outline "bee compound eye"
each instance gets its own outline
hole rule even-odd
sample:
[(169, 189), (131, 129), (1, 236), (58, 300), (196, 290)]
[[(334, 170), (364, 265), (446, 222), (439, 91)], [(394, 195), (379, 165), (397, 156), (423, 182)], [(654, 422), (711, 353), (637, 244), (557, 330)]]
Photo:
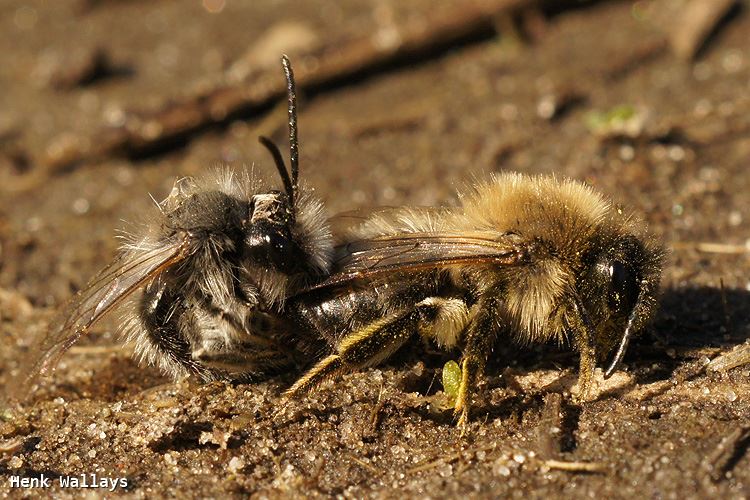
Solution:
[(272, 266), (277, 270), (286, 274), (292, 274), (302, 269), (305, 259), (304, 253), (288, 232), (268, 224), (256, 224), (245, 240), (249, 256), (259, 264)]
[(628, 314), (634, 306), (637, 300), (639, 291), (638, 284), (638, 279), (634, 271), (619, 261), (615, 261), (610, 264), (608, 269), (610, 277), (609, 286), (609, 305), (611, 309)]

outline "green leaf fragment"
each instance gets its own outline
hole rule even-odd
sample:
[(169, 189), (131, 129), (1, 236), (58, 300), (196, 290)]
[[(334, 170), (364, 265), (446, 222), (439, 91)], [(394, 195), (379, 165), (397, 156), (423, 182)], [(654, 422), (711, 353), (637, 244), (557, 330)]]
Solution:
[(445, 364), (442, 371), (442, 379), (443, 389), (445, 393), (449, 398), (454, 399), (457, 397), (459, 389), (461, 377), (461, 369), (459, 365), (456, 361), (451, 360), (446, 363)]
[(634, 106), (627, 104), (622, 104), (614, 107), (607, 111), (591, 111), (585, 115), (584, 119), (587, 128), (591, 131), (601, 133), (625, 126), (631, 120), (637, 118), (637, 111)]

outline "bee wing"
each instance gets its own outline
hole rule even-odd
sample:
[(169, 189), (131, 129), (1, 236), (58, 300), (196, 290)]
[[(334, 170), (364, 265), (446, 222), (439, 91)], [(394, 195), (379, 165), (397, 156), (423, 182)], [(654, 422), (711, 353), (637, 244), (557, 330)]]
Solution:
[(37, 374), (45, 374), (55, 365), (61, 356), (105, 314), (136, 290), (155, 277), (186, 257), (189, 253), (189, 237), (186, 235), (170, 244), (161, 245), (148, 250), (123, 253), (99, 273), (70, 301), (57, 318), (48, 333), (32, 351), (30, 362), (25, 364), (26, 377), (22, 386), (27, 387)]
[(337, 247), (338, 258), (334, 263), (334, 268), (329, 278), (311, 288), (311, 290), (338, 285), (355, 280), (370, 279), (393, 273), (414, 272), (462, 264), (490, 264), (498, 266), (508, 266), (521, 263), (528, 253), (526, 246), (518, 235), (510, 233), (474, 231), (457, 233), (443, 232), (415, 233), (404, 233), (354, 241)]

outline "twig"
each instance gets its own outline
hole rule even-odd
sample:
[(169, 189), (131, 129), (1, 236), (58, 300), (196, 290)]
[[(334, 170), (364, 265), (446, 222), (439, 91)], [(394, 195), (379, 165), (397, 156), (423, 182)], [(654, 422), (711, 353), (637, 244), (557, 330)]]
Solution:
[(728, 244), (716, 242), (676, 242), (671, 245), (675, 250), (693, 249), (704, 253), (727, 254), (741, 255), (750, 253), (750, 248), (746, 245)]
[(550, 393), (545, 396), (545, 404), (540, 422), (537, 428), (537, 440), (541, 458), (550, 459), (557, 456), (560, 450), (559, 438), (561, 430), (561, 408), (562, 396), (558, 393)]
[(542, 460), (542, 465), (550, 469), (560, 470), (564, 471), (573, 472), (600, 473), (606, 472), (607, 468), (605, 464), (596, 462), (563, 461), (557, 460)]
[(603, 74), (604, 78), (615, 81), (622, 79), (641, 66), (657, 59), (663, 55), (668, 47), (665, 39), (660, 38), (655, 40), (650, 40), (625, 50), (629, 51), (623, 57), (616, 60), (612, 65), (605, 69)]
[(715, 483), (721, 480), (737, 461), (748, 445), (750, 441), (750, 426), (744, 425), (736, 428), (722, 439), (714, 450), (703, 459), (701, 466), (707, 476), (711, 478)]
[[(91, 137), (68, 141), (63, 147), (49, 146), (43, 162), (49, 170), (68, 167), (84, 161), (96, 161), (112, 155), (142, 155), (165, 146), (209, 126), (227, 121), (237, 114), (255, 110), (262, 107), (284, 95), (285, 89), (277, 68), (267, 68), (238, 83), (233, 82), (225, 76), (220, 82), (183, 99), (172, 101), (151, 112), (126, 112), (124, 124), (117, 128), (102, 128)], [(305, 54), (295, 69), (298, 89), (302, 91), (342, 81), (347, 78), (443, 47), (494, 29), (493, 18), (502, 14), (536, 6), (539, 0), (483, 0), (429, 11), (424, 19), (394, 27), (387, 37), (368, 34), (347, 42), (335, 41), (313, 53)]]
[(672, 48), (676, 55), (685, 60), (690, 60), (694, 58), (705, 44), (709, 37), (723, 19), (736, 4), (736, 0), (692, 0), (683, 8), (679, 17), (673, 24), (673, 28), (670, 34), (670, 41)]
[(380, 417), (381, 411), (386, 401), (382, 398), (384, 391), (384, 385), (381, 385), (376, 404), (372, 411), (370, 415), (370, 425), (367, 431), (367, 435), (371, 436), (375, 435), (380, 421)]
[(729, 351), (719, 355), (711, 360), (708, 364), (707, 369), (710, 371), (715, 371), (724, 372), (736, 367), (750, 363), (750, 343), (746, 342)]
[(455, 452), (425, 460), (406, 471), (410, 474), (432, 469), (442, 464), (446, 463), (450, 464), (460, 459), (466, 454), (475, 455), (479, 452), (483, 451), (485, 452), (494, 450), (497, 446), (496, 444), (492, 444)]
[(378, 468), (373, 465), (362, 460), (350, 453), (346, 455), (354, 462), (370, 472), (374, 474), (379, 474), (382, 472)]

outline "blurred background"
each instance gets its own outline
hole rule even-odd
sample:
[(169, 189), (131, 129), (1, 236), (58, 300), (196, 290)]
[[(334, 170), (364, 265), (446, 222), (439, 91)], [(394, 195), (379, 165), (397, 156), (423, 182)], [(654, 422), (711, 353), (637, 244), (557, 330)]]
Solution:
[[(289, 54), (298, 79), (302, 178), (326, 203), (331, 213), (375, 205), (451, 205), (459, 188), (499, 171), (544, 172), (583, 180), (644, 216), (670, 249), (670, 266), (665, 275), (665, 305), (657, 323), (657, 340), (673, 347), (666, 364), (707, 355), (690, 349), (736, 345), (748, 337), (750, 218), (750, 22), (747, 0), (584, 1), (580, 0), (371, 1), (103, 0), (1, 1), (0, 18), (0, 323), (4, 346), (20, 346), (46, 327), (50, 311), (75, 292), (116, 253), (115, 230), (149, 208), (168, 194), (176, 178), (199, 175), (220, 164), (252, 169), (276, 184), (274, 165), (256, 138), (271, 135), (286, 154), (286, 105), (280, 55)], [(0, 377), (6, 384), (18, 362), (9, 347), (0, 356)], [(474, 491), (472, 484), (489, 484), (498, 471), (488, 464), (486, 480), (470, 477), (454, 491)], [(344, 491), (332, 471), (318, 484), (324, 494)], [(666, 490), (688, 487), (669, 480), (692, 466), (684, 463), (663, 478)], [(390, 473), (376, 473), (359, 493), (377, 491)], [(128, 360), (117, 368), (137, 378), (140, 371)], [(254, 492), (271, 480), (264, 476), (240, 492)], [(113, 342), (110, 327), (100, 327), (105, 341)], [(396, 452), (387, 452), (381, 460), (398, 463)], [(37, 456), (35, 467), (55, 467)], [(633, 465), (634, 478), (649, 477)], [(726, 491), (748, 484), (737, 479)]]
[[(373, 205), (428, 205), (454, 203), (456, 188), (497, 171), (551, 172), (584, 180), (642, 212), (666, 239), (683, 243), (712, 241), (742, 246), (748, 237), (747, 174), (749, 111), (747, 22), (744, 2), (683, 0), (616, 2), (501, 0), (426, 2), (140, 1), (81, 0), (53, 2), (5, 2), (0, 27), (0, 86), (0, 240), (3, 249), (0, 286), (17, 290), (37, 305), (53, 305), (82, 284), (114, 250), (113, 230), (130, 214), (150, 207), (149, 193), (162, 200), (177, 177), (200, 174), (219, 164), (252, 167), (276, 182), (271, 160), (256, 140), (259, 134), (271, 135), (285, 148), (286, 120), (280, 54), (290, 55), (299, 81), (301, 100), (300, 127), (303, 177), (324, 198), (331, 212)], [(724, 271), (724, 283), (745, 288), (747, 280)], [(693, 270), (672, 276), (683, 281)]]

